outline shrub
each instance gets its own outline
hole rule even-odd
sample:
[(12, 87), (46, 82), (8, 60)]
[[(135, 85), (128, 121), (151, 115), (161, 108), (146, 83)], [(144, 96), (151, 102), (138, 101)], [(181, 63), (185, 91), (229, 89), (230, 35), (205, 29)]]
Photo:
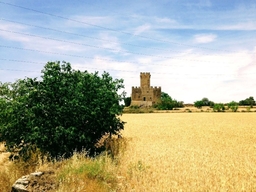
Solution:
[(11, 153), (18, 150), (22, 154), (32, 146), (39, 148), (42, 153), (47, 153), (53, 157), (59, 157), (61, 156), (68, 157), (72, 155), (74, 151), (89, 150), (91, 155), (97, 152), (95, 145), (103, 135), (107, 134), (114, 135), (124, 128), (124, 123), (119, 117), (122, 113), (123, 107), (119, 103), (124, 98), (124, 93), (118, 94), (118, 91), (123, 88), (123, 80), (113, 80), (111, 76), (105, 72), (100, 77), (97, 72), (92, 74), (86, 71), (72, 70), (71, 65), (65, 62), (48, 62), (42, 71), (43, 75), (41, 80), (27, 78), (23, 80), (19, 80), (12, 84), (9, 83), (1, 84), (0, 91), (0, 141), (5, 141), (8, 149)]
[(211, 101), (207, 98), (202, 98), (204, 99), (200, 100), (194, 102), (194, 106), (200, 109), (201, 108), (204, 106), (208, 106), (213, 107), (214, 106), (214, 102)]
[(131, 97), (126, 97), (125, 99), (124, 97), (124, 102), (126, 107), (130, 106), (131, 102)]
[(194, 106), (200, 109), (203, 107), (201, 106), (204, 106), (202, 101), (195, 101), (194, 104)]
[(251, 112), (251, 107), (250, 106), (246, 108), (247, 113), (248, 112)]
[(132, 109), (139, 109), (140, 107), (136, 105), (133, 105), (129, 107)]
[(228, 108), (232, 110), (234, 112), (236, 112), (238, 109), (238, 103), (234, 101), (233, 101), (229, 103), (228, 104)]
[(182, 101), (178, 101), (174, 99), (171, 98), (167, 93), (163, 92), (161, 94), (161, 99), (159, 103), (153, 106), (157, 109), (160, 110), (172, 110), (174, 108), (179, 108), (184, 107), (184, 103)]
[(224, 104), (220, 103), (218, 104), (214, 104), (213, 109), (215, 112), (224, 112), (225, 111), (225, 107)]

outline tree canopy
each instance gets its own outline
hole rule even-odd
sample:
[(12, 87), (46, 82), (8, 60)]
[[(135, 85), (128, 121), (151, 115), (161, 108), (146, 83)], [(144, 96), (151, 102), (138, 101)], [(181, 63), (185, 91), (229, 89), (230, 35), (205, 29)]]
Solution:
[(213, 107), (214, 106), (214, 102), (209, 100), (209, 99), (205, 97), (200, 100), (194, 102), (194, 106), (198, 108), (202, 108), (204, 106), (208, 106)]
[(182, 101), (178, 101), (174, 99), (170, 98), (172, 97), (167, 94), (168, 93), (162, 92), (161, 95), (161, 99), (159, 103), (155, 105), (156, 108), (162, 110), (171, 110), (176, 107), (176, 108), (183, 107), (184, 107), (184, 105)]
[(253, 97), (252, 96), (243, 100), (239, 101), (239, 105), (249, 106), (254, 107), (252, 106), (256, 105), (256, 103)]
[(75, 151), (88, 150), (93, 154), (96, 149), (95, 144), (106, 134), (118, 134), (124, 127), (124, 122), (118, 117), (122, 114), (123, 106), (118, 103), (125, 97), (124, 92), (118, 94), (124, 87), (122, 79), (113, 79), (109, 74), (105, 72), (100, 76), (97, 72), (91, 73), (72, 69), (70, 63), (64, 62), (48, 62), (42, 71), (42, 75), (40, 80), (36, 78), (27, 78), (11, 83), (0, 83), (0, 141), (4, 141), (9, 151), (19, 150), (20, 151), (26, 151), (31, 146), (35, 146), (45, 153), (49, 154), (53, 157), (63, 156), (68, 157)]

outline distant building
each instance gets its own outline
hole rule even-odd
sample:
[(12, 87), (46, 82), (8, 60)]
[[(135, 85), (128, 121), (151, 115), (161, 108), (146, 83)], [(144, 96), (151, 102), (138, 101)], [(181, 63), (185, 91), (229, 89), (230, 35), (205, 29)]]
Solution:
[(132, 87), (131, 101), (131, 105), (144, 106), (151, 106), (159, 102), (161, 97), (161, 87), (156, 87), (150, 86), (150, 77), (151, 77), (150, 73), (142, 73), (141, 71), (140, 76), (140, 87)]

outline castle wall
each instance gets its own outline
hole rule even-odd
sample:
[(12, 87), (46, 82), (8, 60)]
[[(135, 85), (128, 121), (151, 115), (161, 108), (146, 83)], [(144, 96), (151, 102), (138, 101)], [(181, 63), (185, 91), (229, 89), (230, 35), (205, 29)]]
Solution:
[(132, 105), (147, 106), (151, 106), (156, 103), (160, 101), (161, 95), (161, 87), (154, 87), (150, 86), (150, 77), (151, 77), (150, 73), (140, 73), (140, 87), (132, 87), (131, 104)]
[(131, 104), (131, 106), (136, 106), (134, 105), (139, 106), (143, 106), (148, 107), (153, 105), (152, 101), (132, 101)]

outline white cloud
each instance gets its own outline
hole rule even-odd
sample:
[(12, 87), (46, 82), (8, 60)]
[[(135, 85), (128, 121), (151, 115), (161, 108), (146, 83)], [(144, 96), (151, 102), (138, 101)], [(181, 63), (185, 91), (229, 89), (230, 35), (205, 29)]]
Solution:
[(195, 35), (194, 38), (195, 42), (197, 43), (201, 43), (201, 44), (213, 42), (216, 38), (217, 36), (213, 34), (197, 34), (199, 35)]
[(255, 47), (253, 52), (251, 53), (251, 57), (249, 58), (244, 58), (247, 60), (246, 64), (241, 66), (238, 71), (239, 77), (243, 78), (245, 77), (252, 78), (250, 77), (255, 76), (256, 72), (256, 47)]
[(99, 34), (100, 39), (104, 39), (106, 41), (100, 41), (100, 45), (98, 46), (108, 49), (110, 49), (111, 52), (119, 53), (123, 51), (121, 44), (118, 38), (117, 37), (110, 34), (106, 32), (107, 33), (103, 33)]
[(7, 22), (5, 22), (5, 21), (0, 19), (1, 23), (1, 29), (8, 30), (24, 30), (28, 28), (24, 26), (19, 24), (15, 24)]
[[(0, 37), (7, 40), (17, 42), (23, 45), (23, 48), (31, 49), (35, 49), (44, 51), (53, 52), (59, 52), (59, 51), (63, 52), (67, 51), (80, 52), (83, 50), (87, 50), (85, 46), (70, 44), (63, 41), (63, 43), (61, 39), (61, 38), (57, 36), (57, 37), (52, 36), (51, 38), (56, 39), (60, 39), (60, 41), (50, 40), (52, 39), (47, 39), (47, 36), (43, 35), (38, 35), (32, 32), (30, 32), (31, 29), (19, 24), (11, 24), (3, 22), (2, 21), (0, 28), (4, 30), (0, 31)], [(76, 43), (81, 43), (80, 41), (76, 40), (69, 40)], [(69, 41), (68, 39), (65, 41)], [(42, 38), (39, 37), (41, 36)]]
[[(190, 55), (188, 52), (184, 52), (184, 57), (173, 59), (153, 59), (151, 63), (157, 64), (149, 68), (151, 73), (151, 81), (153, 86), (162, 86), (162, 91), (166, 92), (176, 99), (181, 100), (187, 103), (192, 103), (197, 100), (206, 97), (216, 102), (229, 102), (229, 99), (239, 101), (241, 99), (242, 92), (250, 92), (251, 95), (256, 94), (256, 92), (251, 89), (253, 81), (253, 76), (249, 75), (250, 71), (245, 72), (241, 75), (239, 75), (240, 68), (246, 66), (253, 61), (253, 55), (247, 51), (243, 50), (238, 52), (219, 54), (221, 55), (209, 54), (207, 55), (198, 53), (194, 54), (190, 50)], [(250, 70), (253, 68), (251, 65)]]
[(154, 17), (154, 21), (155, 21), (157, 25), (157, 23), (170, 24), (175, 24), (178, 22), (176, 20), (165, 17)]
[[(0, 29), (3, 29), (1, 30), (0, 31), (0, 37), (1, 37), (8, 40), (22, 42), (27, 42), (29, 41), (29, 37), (23, 36), (19, 34), (15, 33), (14, 33), (15, 31), (19, 32), (28, 30), (29, 29), (23, 26), (24, 25), (8, 23), (3, 21), (1, 21)], [(13, 30), (14, 32), (12, 32)]]
[(216, 26), (216, 30), (240, 30), (245, 31), (252, 30), (256, 30), (256, 23), (254, 22), (242, 22), (244, 23), (237, 22), (239, 23), (229, 24)]
[(147, 24), (145, 24), (140, 26), (136, 28), (135, 29), (135, 30), (133, 34), (135, 35), (139, 35), (146, 31), (150, 30), (151, 29), (151, 25)]

